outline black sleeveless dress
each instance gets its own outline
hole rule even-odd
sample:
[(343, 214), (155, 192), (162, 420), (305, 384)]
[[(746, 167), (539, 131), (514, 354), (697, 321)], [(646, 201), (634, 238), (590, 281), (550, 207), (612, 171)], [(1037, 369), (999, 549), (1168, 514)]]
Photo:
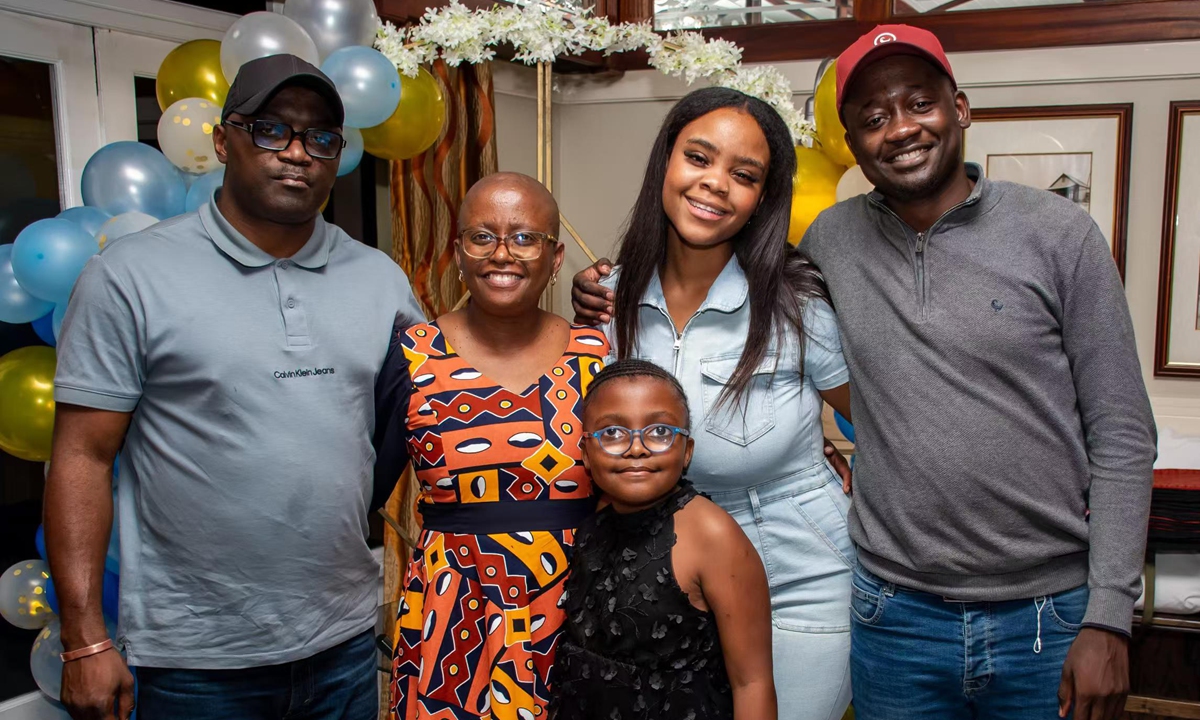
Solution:
[(685, 479), (664, 502), (646, 510), (623, 515), (608, 507), (586, 520), (578, 530), (574, 555), (560, 604), (567, 617), (551, 679), (552, 697), (550, 717), (557, 720), (732, 720), (733, 712), (732, 694), (723, 658), (714, 614), (694, 608), (672, 572), (671, 551), (675, 543), (674, 514), (698, 495)]

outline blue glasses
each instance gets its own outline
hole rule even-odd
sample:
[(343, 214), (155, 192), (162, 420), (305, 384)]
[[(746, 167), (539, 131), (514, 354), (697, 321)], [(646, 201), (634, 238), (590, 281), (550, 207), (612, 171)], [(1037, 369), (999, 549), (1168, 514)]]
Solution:
[(653, 454), (666, 453), (673, 445), (677, 435), (690, 436), (690, 431), (672, 425), (659, 423), (650, 425), (639, 430), (635, 430), (621, 426), (609, 426), (585, 435), (596, 439), (602, 450), (611, 455), (618, 456), (624, 455), (631, 449), (634, 437), (639, 437), (644, 447)]

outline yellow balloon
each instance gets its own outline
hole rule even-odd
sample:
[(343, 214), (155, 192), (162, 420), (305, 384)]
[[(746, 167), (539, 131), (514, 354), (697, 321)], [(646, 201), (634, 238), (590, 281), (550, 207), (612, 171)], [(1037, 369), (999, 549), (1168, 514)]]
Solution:
[(416, 78), (409, 78), (401, 74), (401, 97), (397, 109), (387, 121), (374, 127), (361, 130), (365, 151), (377, 157), (392, 160), (402, 160), (411, 158), (426, 150), (436, 141), (442, 130), (446, 113), (445, 102), (440, 86), (431, 74), (422, 68)]
[(829, 65), (818, 83), (815, 94), (814, 118), (816, 123), (817, 137), (821, 145), (821, 150), (834, 162), (844, 167), (855, 166), (856, 161), (845, 140), (845, 129), (837, 113), (836, 100), (836, 61)]
[(229, 86), (221, 68), (220, 59), (221, 42), (214, 40), (204, 39), (187, 42), (177, 47), (169, 53), (160, 66), (156, 82), (156, 94), (160, 109), (164, 111), (175, 102), (187, 98), (203, 98), (216, 104), (218, 108), (224, 105)]
[(846, 169), (838, 165), (819, 150), (798, 145), (795, 150), (797, 163), (797, 170), (793, 182), (793, 194), (788, 239), (793, 245), (800, 242), (808, 228), (820, 212), (835, 204), (838, 182)]
[(0, 449), (21, 459), (43, 462), (49, 460), (55, 408), (53, 396), (56, 354), (53, 349), (41, 345), (14, 350), (0, 358)]

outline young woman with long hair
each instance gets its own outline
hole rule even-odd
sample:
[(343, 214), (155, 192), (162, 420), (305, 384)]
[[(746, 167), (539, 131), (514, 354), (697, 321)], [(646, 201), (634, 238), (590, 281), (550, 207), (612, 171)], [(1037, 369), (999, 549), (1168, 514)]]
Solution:
[(839, 478), (825, 460), (820, 416), (823, 399), (849, 417), (848, 371), (843, 360), (836, 322), (820, 270), (787, 240), (795, 159), (792, 137), (781, 117), (763, 101), (723, 87), (692, 91), (669, 112), (653, 146), (640, 192), (620, 244), (617, 267), (601, 280), (608, 267), (604, 260), (575, 277), (576, 318), (602, 322), (617, 358), (644, 358), (672, 371), (688, 395), (696, 447), (687, 478), (736, 519), (756, 547), (765, 566), (771, 590), (773, 656), (780, 716), (792, 720), (838, 720), (849, 702), (849, 600), (854, 551), (845, 522), (849, 504)]

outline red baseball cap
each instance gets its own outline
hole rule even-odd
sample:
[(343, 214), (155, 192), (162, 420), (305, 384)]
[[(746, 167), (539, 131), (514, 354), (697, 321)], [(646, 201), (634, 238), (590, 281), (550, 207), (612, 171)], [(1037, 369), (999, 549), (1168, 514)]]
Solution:
[(899, 55), (912, 55), (926, 59), (942, 70), (957, 87), (951, 67), (940, 42), (934, 34), (926, 30), (906, 25), (879, 25), (850, 45), (836, 60), (836, 106), (840, 118), (846, 89), (857, 73), (872, 63), (887, 57)]

